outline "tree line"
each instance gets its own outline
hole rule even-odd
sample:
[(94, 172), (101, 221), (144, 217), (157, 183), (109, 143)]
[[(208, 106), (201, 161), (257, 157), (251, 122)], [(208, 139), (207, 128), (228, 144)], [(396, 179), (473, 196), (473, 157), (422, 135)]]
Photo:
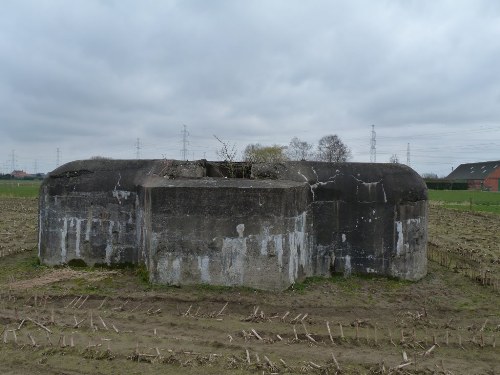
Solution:
[[(326, 135), (320, 139), (316, 145), (311, 144), (296, 137), (292, 138), (287, 146), (280, 145), (264, 146), (258, 143), (247, 145), (242, 154), (243, 161), (253, 163), (263, 163), (267, 162), (271, 163), (289, 161), (309, 161), (340, 162), (345, 162), (351, 159), (352, 155), (350, 148), (336, 135)], [(234, 145), (232, 147), (225, 142), (214, 136), (222, 145), (217, 151), (217, 155), (223, 160), (227, 162), (235, 162), (237, 157), (237, 151)]]

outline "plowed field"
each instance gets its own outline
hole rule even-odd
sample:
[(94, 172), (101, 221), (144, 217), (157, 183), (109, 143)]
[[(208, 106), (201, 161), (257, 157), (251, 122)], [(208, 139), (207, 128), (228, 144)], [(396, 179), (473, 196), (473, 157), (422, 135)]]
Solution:
[[(279, 293), (259, 291), (250, 289), (197, 286), (180, 288), (152, 286), (145, 282), (143, 270), (121, 269), (62, 268), (51, 269), (39, 265), (36, 258), (36, 199), (0, 199), (0, 226), (2, 250), (7, 250), (0, 259), (0, 371), (4, 374), (335, 374), (493, 374), (500, 372), (500, 295), (494, 285), (488, 285), (449, 262), (429, 262), (429, 273), (423, 280), (413, 283), (381, 278), (352, 277), (348, 278), (314, 279)], [(434, 254), (450, 253), (477, 263), (479, 268), (490, 267), (490, 273), (498, 272), (498, 222), (499, 216), (452, 211), (431, 205), (429, 238)]]

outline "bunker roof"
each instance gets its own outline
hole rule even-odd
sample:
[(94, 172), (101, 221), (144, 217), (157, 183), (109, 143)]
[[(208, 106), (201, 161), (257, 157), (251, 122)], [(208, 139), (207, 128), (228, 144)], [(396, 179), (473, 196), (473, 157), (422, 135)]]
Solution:
[(379, 202), (397, 202), (406, 201), (413, 202), (427, 199), (426, 185), (417, 173), (405, 165), (390, 163), (335, 163), (313, 162), (255, 163), (236, 163), (232, 165), (222, 162), (213, 162), (204, 160), (192, 161), (166, 160), (124, 160), (99, 159), (95, 160), (79, 160), (68, 163), (51, 172), (46, 178), (44, 184), (48, 186), (50, 196), (72, 192), (100, 192), (120, 190), (134, 191), (141, 187), (181, 187), (262, 188), (288, 188), (306, 186), (314, 197), (315, 192), (328, 190), (337, 199), (348, 201), (358, 200), (362, 190), (366, 191)]

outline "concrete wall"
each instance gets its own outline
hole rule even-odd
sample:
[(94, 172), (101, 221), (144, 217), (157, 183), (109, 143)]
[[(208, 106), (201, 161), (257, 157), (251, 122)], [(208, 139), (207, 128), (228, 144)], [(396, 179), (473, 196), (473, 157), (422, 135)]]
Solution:
[[(239, 165), (232, 169), (219, 163), (158, 160), (131, 161), (93, 160), (72, 162), (53, 171), (42, 184), (40, 199), (40, 227), (39, 254), (42, 262), (53, 265), (67, 263), (77, 258), (88, 264), (145, 263), (149, 269), (151, 281), (166, 284), (208, 283), (218, 285), (243, 285), (265, 289), (282, 289), (309, 276), (336, 273), (372, 273), (416, 280), (426, 274), (427, 214), (427, 193), (425, 185), (415, 172), (405, 166), (388, 164), (290, 162), (282, 164)], [(226, 178), (228, 171), (233, 174), (252, 178)]]
[(311, 199), (310, 207), (313, 219), (314, 274), (324, 274), (331, 272), (356, 273), (370, 273), (393, 276), (411, 280), (416, 280), (424, 276), (427, 270), (426, 252), (427, 244), (427, 190), (424, 182), (414, 171), (403, 165), (393, 164), (343, 163), (329, 163), (298, 162), (279, 165), (255, 165), (252, 171), (255, 177), (266, 175), (278, 179), (303, 181), (309, 186)]
[(300, 277), (313, 274), (308, 268), (311, 247), (306, 245), (308, 239), (306, 205), (307, 192), (302, 183), (286, 181), (267, 181), (224, 179), (220, 180), (210, 179), (196, 181), (156, 179), (145, 185), (141, 191), (145, 204), (145, 216), (152, 218), (146, 225), (144, 238), (147, 238), (144, 248), (153, 282), (169, 284), (206, 283), (220, 285), (244, 285), (266, 289), (283, 289)]

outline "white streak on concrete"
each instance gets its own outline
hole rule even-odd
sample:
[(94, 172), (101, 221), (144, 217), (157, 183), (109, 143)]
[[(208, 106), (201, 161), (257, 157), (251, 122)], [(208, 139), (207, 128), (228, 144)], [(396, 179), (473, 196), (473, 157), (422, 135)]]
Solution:
[(312, 170), (316, 177), (316, 181), (319, 181), (319, 178), (317, 173), (315, 169), (313, 168), (315, 167), (311, 167)]
[(168, 272), (168, 264), (169, 264), (167, 256), (163, 256), (158, 259), (156, 266), (156, 271), (158, 279), (161, 283), (167, 284), (169, 283)]
[(396, 229), (398, 236), (396, 248), (396, 252), (398, 256), (399, 255), (403, 252), (404, 240), (403, 227), (403, 223), (400, 221), (396, 221)]
[(204, 283), (210, 283), (211, 279), (210, 277), (209, 266), (209, 262), (210, 260), (209, 256), (198, 256), (198, 267), (200, 271), (201, 275), (201, 281)]
[(278, 261), (278, 265), (280, 268), (280, 270), (283, 266), (283, 238), (281, 234), (279, 235), (275, 235), (274, 237), (274, 241), (275, 249)]
[(247, 247), (247, 239), (243, 237), (237, 238), (224, 238), (221, 253), (222, 272), (221, 277), (224, 281), (226, 285), (242, 285), (244, 278), (244, 265), (246, 257)]
[(120, 205), (122, 204), (122, 200), (127, 200), (131, 193), (128, 191), (120, 190), (116, 190), (116, 186), (112, 193), (113, 197), (115, 197)]
[(105, 251), (105, 261), (107, 265), (111, 265), (111, 258), (113, 251), (113, 231), (114, 221), (109, 221), (109, 229), (108, 233), (109, 233), (107, 245)]
[(419, 217), (417, 218), (415, 218), (407, 219), (406, 222), (408, 225), (420, 224), (421, 220), (421, 218)]
[(182, 257), (175, 257), (171, 254), (162, 254), (158, 259), (156, 263), (156, 277), (158, 282), (165, 284), (179, 284), (181, 279)]
[(111, 264), (111, 257), (113, 250), (112, 246), (108, 243), (105, 249), (105, 262), (109, 267)]
[(306, 213), (304, 212), (303, 214), (298, 216), (296, 220), (295, 230), (296, 236), (296, 238), (300, 247), (300, 258), (301, 264), (304, 268), (306, 265), (306, 244), (305, 240), (306, 236), (305, 235), (306, 217)]
[(181, 258), (175, 258), (172, 263), (172, 273), (171, 271), (172, 277), (172, 282), (175, 283), (179, 283), (181, 274)]
[(291, 283), (294, 283), (298, 276), (298, 255), (297, 248), (295, 244), (294, 238), (292, 233), (290, 233), (289, 236), (289, 248), (290, 252), (289, 259), (289, 279)]
[(240, 238), (242, 238), (244, 234), (245, 226), (244, 224), (238, 224), (236, 228), (236, 230)]
[(288, 238), (290, 254), (289, 259), (289, 280), (293, 283), (298, 278), (298, 274), (299, 266), (306, 267), (307, 260), (306, 258), (307, 254), (305, 229), (306, 225), (306, 214), (305, 212), (295, 218), (295, 231), (288, 234)]
[(82, 219), (76, 219), (76, 232), (75, 249), (75, 253), (77, 258), (79, 258), (81, 257), (80, 248), (81, 228)]
[(90, 239), (90, 234), (93, 220), (92, 219), (90, 214), (89, 216), (86, 224), (85, 241), (87, 241), (87, 243)]
[(68, 228), (68, 222), (67, 218), (64, 218), (63, 228), (61, 230), (61, 240), (60, 244), (61, 254), (61, 261), (62, 263), (66, 263), (67, 259), (67, 253), (66, 240)]
[(268, 243), (270, 240), (270, 229), (268, 226), (264, 226), (262, 229), (262, 236), (261, 243), (260, 254), (265, 256), (266, 255), (268, 254)]
[[(370, 199), (374, 199), (375, 202), (376, 200), (376, 196), (372, 198), (371, 196), (373, 192), (372, 191), (374, 187), (375, 189), (375, 196), (376, 194), (376, 187), (380, 182), (382, 190), (384, 199), (384, 202), (387, 203), (387, 199), (386, 194), (383, 183), (383, 179), (380, 180), (375, 182), (366, 182), (362, 180), (355, 177), (355, 176), (351, 175), (351, 177), (364, 186), (368, 189), (368, 191)], [(359, 185), (357, 187), (357, 195), (359, 192)]]
[(315, 193), (314, 188), (316, 187), (315, 183), (314, 185), (309, 183), (309, 181), (307, 177), (299, 171), (297, 172), (303, 179), (304, 177), (305, 182), (309, 185), (310, 189), (311, 192), (313, 197), (313, 202), (315, 199)]
[(346, 255), (345, 258), (344, 275), (345, 276), (350, 276), (352, 272), (351, 259), (350, 255)]
[(308, 178), (303, 174), (299, 171), (297, 173), (302, 177), (303, 177), (306, 182), (308, 182)]
[(412, 232), (415, 230), (415, 226), (420, 227), (421, 223), (421, 217), (411, 218), (404, 221), (406, 222), (398, 221), (395, 222), (396, 226), (396, 230), (398, 235), (396, 247), (396, 254), (401, 255), (410, 252), (410, 245), (408, 242), (404, 243), (404, 233)]
[(371, 194), (373, 189), (377, 190), (376, 189), (376, 188), (379, 183), (380, 182), (362, 182), (363, 185), (368, 189), (369, 193), (370, 194)]
[[(143, 242), (141, 246), (141, 235), (146, 231), (145, 226), (146, 228), (146, 224), (144, 220), (144, 210), (141, 208), (138, 195), (136, 195), (135, 207), (136, 219), (135, 223), (136, 229), (136, 241), (137, 247), (143, 251), (144, 253), (145, 246)], [(144, 254), (143, 257), (144, 259)]]

